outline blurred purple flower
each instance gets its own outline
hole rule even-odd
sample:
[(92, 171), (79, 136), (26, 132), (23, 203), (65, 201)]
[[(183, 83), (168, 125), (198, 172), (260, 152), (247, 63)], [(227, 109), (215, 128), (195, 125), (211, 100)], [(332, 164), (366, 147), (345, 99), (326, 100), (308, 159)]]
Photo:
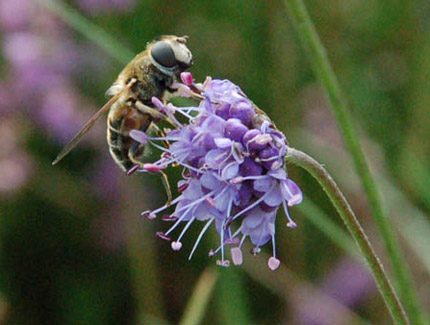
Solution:
[(49, 91), (43, 96), (39, 114), (37, 116), (38, 122), (51, 131), (62, 141), (67, 141), (75, 133), (77, 128), (84, 123), (83, 117), (78, 115), (78, 96), (74, 93), (73, 88), (65, 82), (58, 82), (52, 86)]
[(22, 141), (22, 130), (25, 128), (22, 122), (11, 114), (0, 114), (0, 133), (2, 136), (2, 140), (0, 144), (0, 194), (3, 195), (12, 193), (18, 189), (26, 183), (33, 169), (32, 158), (23, 150), (19, 147)]
[(343, 313), (341, 308), (332, 308), (335, 307), (328, 297), (335, 299), (340, 305), (354, 310), (377, 290), (369, 270), (362, 264), (346, 256), (338, 262), (326, 275), (320, 288), (322, 292), (306, 290), (301, 298), (299, 293), (295, 294), (297, 314), (297, 323), (307, 325), (346, 324), (348, 319), (348, 315)]
[(33, 15), (34, 9), (34, 5), (31, 1), (25, 0), (2, 0), (0, 3), (0, 26), (5, 30), (14, 30), (24, 28), (29, 24), (31, 16)]
[(368, 269), (363, 265), (349, 258), (345, 258), (338, 263), (338, 264), (325, 279), (323, 286), (324, 292), (343, 304), (347, 306), (352, 307), (360, 303), (369, 295), (375, 292), (376, 288), (373, 281), (372, 276)]
[(3, 54), (8, 63), (10, 68), (9, 72), (11, 77), (8, 81), (9, 88), (14, 89), (14, 93), (19, 93), (19, 101), (27, 104), (19, 106), (21, 110), (25, 109), (38, 122), (59, 140), (63, 142), (69, 138), (83, 121), (77, 109), (81, 104), (79, 97), (67, 77), (76, 65), (77, 52), (75, 48), (67, 38), (63, 38), (61, 42), (57, 40), (62, 34), (61, 28), (56, 28), (55, 32), (49, 33), (49, 37), (42, 37), (42, 28), (35, 34), (31, 30), (10, 32), (5, 35), (3, 43)]
[[(134, 139), (143, 143), (149, 143), (163, 151), (162, 157), (154, 163), (144, 165), (143, 171), (154, 172), (163, 170), (171, 164), (179, 164), (184, 168), (183, 178), (178, 184), (179, 196), (171, 202), (156, 210), (143, 212), (143, 215), (151, 219), (171, 206), (176, 206), (173, 214), (162, 218), (175, 223), (166, 233), (158, 233), (159, 237), (170, 241), (170, 234), (182, 224), (185, 224), (178, 238), (172, 242), (172, 250), (179, 250), (182, 246), (181, 239), (195, 220), (206, 222), (190, 254), (191, 258), (202, 237), (213, 222), (220, 236), (220, 246), (209, 254), (214, 255), (221, 251), (221, 259), (216, 263), (227, 267), (230, 263), (225, 257), (225, 245), (235, 245), (231, 250), (232, 262), (237, 265), (243, 263), (242, 246), (247, 237), (255, 246), (251, 252), (257, 254), (262, 246), (271, 240), (273, 248), (273, 254), (268, 263), (270, 269), (275, 270), (281, 262), (276, 258), (275, 241), (275, 222), (278, 209), (282, 206), (288, 219), (287, 226), (293, 228), (297, 226), (288, 214), (288, 206), (299, 204), (302, 200), (302, 193), (296, 184), (288, 178), (284, 165), (284, 158), (288, 150), (285, 138), (262, 112), (257, 112), (254, 105), (243, 93), (239, 87), (227, 80), (208, 80), (202, 85), (190, 85), (192, 78), (184, 74), (182, 78), (189, 86), (182, 84), (176, 85), (186, 97), (195, 92), (201, 94), (204, 98), (197, 107), (176, 107), (171, 104), (165, 106), (155, 97), (152, 102), (176, 124), (177, 129), (171, 131), (164, 137), (151, 137), (139, 131), (132, 131), (131, 135)], [(189, 124), (181, 124), (174, 114), (184, 116), (189, 120)], [(171, 143), (169, 149), (160, 145), (155, 141), (167, 141)]]
[[(77, 108), (84, 106), (83, 101), (70, 79), (72, 74), (82, 65), (78, 49), (65, 26), (54, 16), (36, 5), (34, 1), (24, 0), (0, 0), (0, 28), (3, 33), (1, 40), (0, 55), (4, 59), (6, 69), (0, 80), (0, 128), (4, 140), (0, 146), (0, 164), (2, 171), (0, 178), (0, 192), (9, 193), (24, 185), (29, 178), (32, 170), (31, 155), (27, 154), (22, 142), (18, 141), (12, 142), (12, 139), (19, 139), (26, 131), (27, 127), (33, 127), (32, 121), (37, 123), (44, 130), (60, 141), (67, 141), (88, 116)], [(13, 133), (4, 131), (6, 120), (8, 125), (15, 120), (19, 121), (13, 131), (14, 135), (6, 139), (7, 135)], [(12, 149), (4, 147), (11, 142), (15, 144)]]
[(3, 45), (3, 53), (11, 68), (11, 73), (16, 76), (16, 87), (25, 89), (24, 95), (29, 94), (37, 94), (44, 93), (63, 78), (64, 80), (64, 75), (70, 73), (76, 64), (76, 51), (68, 41), (59, 42), (55, 40), (51, 42), (47, 39), (29, 32), (15, 32), (7, 34), (4, 38)]
[(12, 192), (18, 189), (25, 184), (28, 178), (31, 171), (31, 166), (30, 159), (27, 155), (22, 152), (12, 153), (11, 152), (10, 156), (0, 158), (0, 167), (1, 171), (0, 178), (0, 193), (5, 194)]

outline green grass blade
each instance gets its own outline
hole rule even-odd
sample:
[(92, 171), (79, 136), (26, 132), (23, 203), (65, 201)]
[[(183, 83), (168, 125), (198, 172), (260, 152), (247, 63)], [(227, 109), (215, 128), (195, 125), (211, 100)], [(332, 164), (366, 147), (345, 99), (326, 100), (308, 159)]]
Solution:
[(89, 40), (94, 43), (116, 60), (123, 64), (126, 64), (133, 58), (134, 54), (110, 35), (87, 19), (72, 7), (58, 0), (55, 1), (51, 0), (37, 0), (35, 1), (62, 20), (68, 25), (83, 35)]
[(181, 321), (180, 322), (181, 325), (196, 325), (201, 324), (211, 297), (218, 277), (218, 273), (212, 268), (207, 268), (201, 275), (189, 300), (185, 309), (185, 311)]
[(333, 115), (334, 115), (345, 144), (353, 159), (356, 170), (360, 178), (375, 220), (385, 245), (391, 265), (392, 265), (396, 279), (395, 283), (399, 290), (400, 295), (414, 324), (424, 324), (423, 314), (419, 305), (418, 296), (412, 278), (410, 271), (406, 262), (386, 213), (383, 209), (379, 191), (376, 183), (371, 173), (359, 140), (358, 133), (351, 121), (344, 96), (327, 56), (326, 51), (320, 40), (313, 24), (310, 18), (303, 0), (285, 0), (285, 3), (293, 19), (303, 43), (307, 50), (309, 58), (314, 70), (326, 92), (330, 101)]

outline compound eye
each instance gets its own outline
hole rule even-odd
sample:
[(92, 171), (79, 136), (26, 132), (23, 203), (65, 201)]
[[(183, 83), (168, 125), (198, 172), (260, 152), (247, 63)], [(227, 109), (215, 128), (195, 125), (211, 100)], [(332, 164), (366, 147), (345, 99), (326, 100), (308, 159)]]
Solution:
[(175, 66), (176, 62), (176, 60), (174, 52), (170, 45), (166, 42), (164, 41), (160, 41), (158, 42), (157, 42), (153, 45), (151, 50), (151, 54), (154, 60), (162, 66), (163, 66), (167, 68), (171, 68)]

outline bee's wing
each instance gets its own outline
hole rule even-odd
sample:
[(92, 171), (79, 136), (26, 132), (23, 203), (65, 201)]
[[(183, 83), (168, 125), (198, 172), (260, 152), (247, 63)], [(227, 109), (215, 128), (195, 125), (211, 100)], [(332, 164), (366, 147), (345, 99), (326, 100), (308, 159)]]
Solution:
[(79, 143), (82, 138), (91, 128), (100, 117), (120, 98), (123, 93), (124, 92), (120, 92), (109, 100), (95, 115), (91, 117), (91, 118), (81, 129), (69, 142), (60, 152), (56, 158), (52, 163), (52, 166), (56, 164), (63, 158)]

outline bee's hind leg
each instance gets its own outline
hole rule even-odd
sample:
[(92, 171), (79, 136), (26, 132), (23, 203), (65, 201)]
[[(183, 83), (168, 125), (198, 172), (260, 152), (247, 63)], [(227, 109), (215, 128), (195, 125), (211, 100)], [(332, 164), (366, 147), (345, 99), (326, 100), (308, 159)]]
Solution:
[(134, 164), (131, 168), (126, 171), (127, 176), (131, 176), (132, 175), (140, 168), (142, 168), (142, 165), (140, 164)]
[(144, 153), (144, 145), (143, 145), (136, 141), (134, 141), (130, 147), (128, 153), (128, 158), (133, 164), (133, 166), (126, 172), (128, 176), (129, 176), (133, 174), (139, 169), (143, 168), (143, 164), (140, 160)]
[[(143, 164), (140, 160), (144, 153), (144, 145), (143, 145), (136, 141), (134, 141), (129, 150), (128, 154), (129, 158), (135, 165), (127, 171), (127, 175), (131, 175), (139, 169), (143, 169)], [(172, 200), (172, 194), (170, 184), (167, 175), (161, 169), (150, 173), (153, 174), (159, 174), (161, 177), (163, 186), (166, 192), (167, 196), (167, 200), (166, 205), (170, 205)], [(147, 131), (148, 127), (153, 128), (157, 132), (160, 137), (165, 137), (164, 132), (154, 123), (152, 123), (141, 130), (146, 129)], [(170, 146), (169, 142), (167, 141), (163, 141), (167, 148)]]
[[(162, 171), (159, 171), (159, 172), (161, 176), (163, 185), (165, 189), (168, 199), (166, 203), (166, 205), (170, 205), (172, 200), (172, 194), (170, 184), (168, 180), (167, 174)], [(156, 132), (158, 136), (163, 138), (167, 136), (166, 135), (155, 123), (152, 123), (150, 127)], [(170, 143), (166, 140), (162, 140), (166, 148), (170, 148)]]
[(163, 185), (165, 189), (167, 196), (167, 200), (166, 205), (169, 207), (172, 201), (172, 194), (170, 184), (168, 179), (167, 174), (162, 171), (160, 171), (160, 173)]
[[(151, 125), (151, 129), (155, 132), (156, 132), (159, 137), (163, 138), (167, 137), (166, 136), (165, 132), (158, 127), (155, 123), (152, 123)], [(170, 143), (166, 140), (162, 140), (162, 141), (166, 148), (170, 148)]]
[[(168, 206), (171, 204), (172, 200), (172, 194), (170, 184), (166, 173), (160, 170), (157, 171), (151, 172), (149, 173), (154, 174), (159, 174), (161, 177), (162, 183), (165, 190), (166, 191), (167, 199), (166, 205)], [(134, 163), (134, 166), (130, 168), (127, 172), (127, 175), (131, 175), (137, 171), (139, 169), (143, 169), (143, 163), (139, 161), (132, 156), (129, 156), (130, 160)]]

